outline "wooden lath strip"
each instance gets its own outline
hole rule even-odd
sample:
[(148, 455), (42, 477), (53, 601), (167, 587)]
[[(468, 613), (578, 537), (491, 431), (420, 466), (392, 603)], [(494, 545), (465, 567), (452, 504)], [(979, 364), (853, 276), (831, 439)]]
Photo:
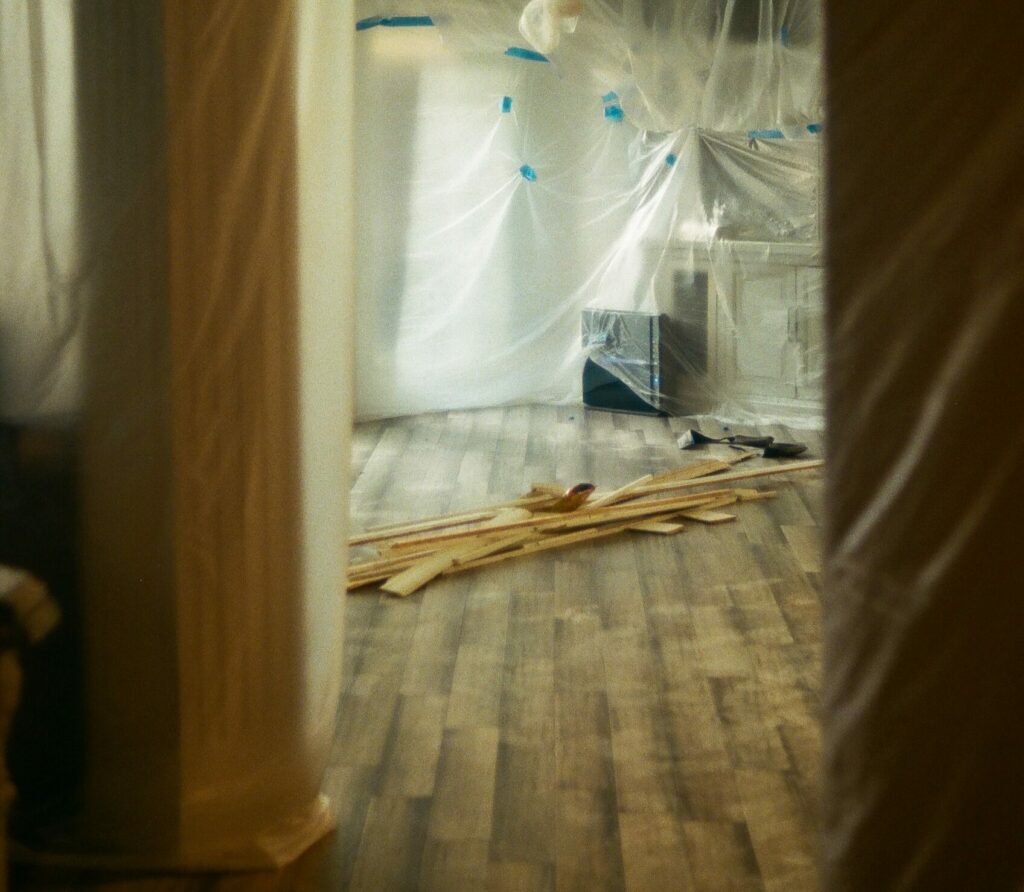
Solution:
[[(354, 565), (350, 569), (348, 579), (349, 590), (385, 580), (390, 581), (386, 591), (392, 591), (390, 580), (396, 575), (402, 576), (394, 586), (403, 590), (392, 593), (404, 594), (408, 584), (417, 583), (416, 588), (453, 566), (476, 565), (478, 560), (525, 542), (515, 553), (527, 549), (524, 553), (602, 537), (612, 532), (639, 527), (647, 523), (662, 523), (678, 512), (665, 513), (667, 501), (677, 508), (681, 500), (675, 499), (635, 506), (627, 510), (615, 509), (591, 513), (604, 515), (604, 521), (575, 515), (567, 518), (553, 518), (509, 531), (497, 526), (469, 531), (459, 539), (443, 539), (436, 550), (424, 549), (408, 555)], [(717, 506), (736, 502), (735, 496), (721, 495), (717, 498), (704, 495), (686, 498), (686, 503), (701, 506)], [(545, 530), (572, 529), (579, 528), (573, 532), (543, 535)]]
[[(473, 561), (460, 564), (449, 569), (443, 575), (488, 565), (506, 560), (539, 552), (604, 538), (622, 533), (632, 529), (635, 523), (626, 521), (620, 523), (558, 535), (548, 536), (529, 542), (514, 550), (481, 558)], [(649, 518), (648, 522), (667, 522), (673, 514), (663, 514)]]
[[(453, 565), (461, 559), (482, 557), (507, 548), (531, 535), (528, 530), (511, 534), (488, 537), (479, 533), (469, 539), (449, 545), (428, 556), (418, 559), (408, 567), (395, 575), (388, 578), (381, 587), (384, 591), (401, 596), (408, 596)], [(530, 513), (523, 508), (514, 508), (503, 511), (485, 525), (485, 531), (507, 522), (514, 523)]]
[(477, 511), (434, 516), (413, 522), (404, 522), (374, 527), (349, 539), (349, 547), (380, 542), (416, 533), (483, 522), (492, 519), (503, 510), (511, 508), (536, 508), (551, 501), (552, 496), (548, 494), (540, 494), (525, 497)]
[[(613, 522), (623, 519), (638, 518), (651, 514), (693, 507), (703, 507), (705, 503), (723, 495), (727, 490), (709, 492), (650, 501), (623, 506), (611, 506), (604, 508), (590, 508), (585, 506), (569, 514), (527, 519), (493, 526), (487, 530), (496, 532), (530, 527), (539, 530), (555, 530)], [(430, 544), (456, 541), (478, 535), (482, 528), (475, 528), (470, 530), (449, 531), (426, 536), (415, 537), (391, 543), (391, 548), (397, 553), (405, 549), (422, 548)]]
[(630, 497), (633, 492), (639, 487), (652, 483), (656, 478), (652, 475), (648, 474), (610, 492), (593, 498), (589, 502), (587, 506), (593, 508), (610, 506)]
[(715, 525), (734, 521), (737, 519), (735, 515), (707, 509), (699, 509), (695, 510), (682, 512), (680, 516), (686, 519), (710, 525)]
[(646, 521), (632, 525), (630, 530), (641, 532), (662, 535), (672, 535), (682, 531), (686, 526), (680, 522), (652, 521)]
[[(593, 527), (574, 532), (536, 538), (507, 551), (512, 542), (498, 538), (493, 541), (494, 553), (482, 554), (470, 560), (472, 543), (466, 543), (460, 548), (447, 549), (439, 553), (437, 562), (424, 566), (422, 573), (414, 576), (411, 572), (401, 580), (384, 573), (370, 577), (350, 579), (347, 586), (350, 591), (376, 582), (387, 581), (382, 590), (405, 596), (410, 585), (418, 582), (423, 575), (432, 574), (416, 587), (420, 587), (439, 575), (447, 575), (539, 552), (604, 538), (622, 533), (634, 528), (636, 523), (629, 521), (599, 527)], [(643, 523), (665, 523), (671, 518), (671, 514), (655, 515)], [(435, 572), (439, 563), (445, 566), (440, 572)], [(394, 588), (402, 589), (395, 593)]]
[(503, 536), (496, 537), (486, 542), (466, 542), (441, 550), (430, 556), (419, 560), (403, 571), (386, 579), (380, 590), (405, 597), (413, 593), (441, 574), (507, 550), (523, 543), (537, 535), (531, 531), (521, 531)]
[[(624, 502), (595, 507), (587, 504), (573, 513), (536, 518), (521, 503), (550, 501), (551, 495), (532, 496), (477, 514), (486, 514), (485, 524), (426, 536), (409, 535), (395, 540), (394, 532), (443, 521), (447, 527), (456, 516), (463, 527), (478, 521), (465, 521), (466, 515), (450, 516), (402, 526), (391, 526), (382, 541), (390, 553), (379, 559), (350, 567), (348, 586), (349, 590), (406, 574), (395, 586), (412, 592), (436, 576), (565, 545), (604, 537), (629, 529), (648, 528), (658, 532), (678, 531), (679, 523), (668, 524), (673, 517), (686, 516), (705, 523), (722, 523), (735, 517), (714, 510), (737, 501), (753, 501), (775, 496), (774, 492), (752, 489), (715, 490), (687, 495), (635, 501), (644, 497), (699, 486), (821, 467), (825, 463), (815, 460), (725, 474), (716, 462), (714, 477), (688, 476), (698, 464), (706, 475), (713, 466), (702, 462), (649, 478), (645, 477), (617, 490)], [(515, 514), (500, 516), (503, 509), (515, 505), (520, 510)]]
[(686, 490), (704, 486), (721, 484), (819, 468), (825, 464), (822, 460), (809, 460), (798, 462), (791, 462), (780, 466), (759, 468), (718, 474), (705, 478), (647, 484), (636, 489), (632, 495), (633, 499), (681, 490)]
[[(557, 484), (534, 483), (529, 494), (520, 498), (475, 511), (437, 515), (410, 522), (404, 521), (375, 526), (350, 538), (349, 545), (354, 546), (374, 543), (415, 533), (479, 523), (491, 519), (500, 511), (506, 508), (518, 507), (539, 510), (542, 505), (563, 494), (566, 488)], [(655, 475), (648, 475), (614, 491), (624, 494), (642, 481), (652, 485), (679, 480), (693, 479), (718, 473), (735, 463), (749, 458), (754, 453), (741, 453), (726, 460), (710, 459), (695, 462)], [(595, 505), (595, 499), (588, 502)]]
[(710, 485), (783, 474), (822, 467), (824, 460), (808, 460), (739, 471), (728, 470), (737, 463), (748, 459), (755, 453), (745, 452), (728, 461), (715, 459), (702, 460), (658, 475), (646, 475), (610, 492), (591, 499), (583, 508), (605, 507), (654, 495)]

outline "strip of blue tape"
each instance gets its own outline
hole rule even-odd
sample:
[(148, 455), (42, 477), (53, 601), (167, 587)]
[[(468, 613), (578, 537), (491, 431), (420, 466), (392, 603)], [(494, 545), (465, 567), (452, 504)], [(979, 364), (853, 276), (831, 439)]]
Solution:
[(361, 20), (356, 23), (356, 30), (361, 31), (376, 27), (429, 27), (434, 25), (433, 19), (429, 16), (402, 16), (388, 17), (376, 16)]
[(607, 106), (604, 111), (604, 116), (608, 119), (614, 121), (621, 121), (624, 117), (623, 109), (617, 105), (610, 106)]
[(812, 123), (808, 124), (806, 128), (808, 132), (812, 134), (816, 134), (821, 133), (823, 128), (822, 124), (818, 123)]
[(602, 96), (602, 101), (606, 103), (612, 102), (618, 100), (618, 95), (615, 91), (611, 91)]
[(531, 50), (518, 47), (509, 47), (505, 52), (506, 56), (532, 61), (545, 62), (549, 62), (548, 58), (541, 53)]
[(678, 160), (676, 154), (670, 152), (666, 157), (665, 162), (667, 166), (672, 167), (676, 164), (677, 160)]
[(749, 130), (747, 135), (749, 140), (760, 139), (784, 139), (784, 135), (781, 130), (773, 129), (769, 129), (765, 130)]
[(537, 180), (537, 172), (529, 165), (525, 164), (520, 167), (520, 172), (524, 179), (533, 182)]
[(508, 96), (504, 96), (501, 103), (501, 109), (502, 113), (508, 113), (511, 111), (513, 103), (512, 97)]
[(780, 40), (783, 47), (789, 47), (790, 43), (790, 30), (788, 25), (783, 25), (780, 30)]
[(384, 24), (385, 27), (430, 27), (434, 25), (433, 19), (429, 16), (400, 16), (385, 19)]

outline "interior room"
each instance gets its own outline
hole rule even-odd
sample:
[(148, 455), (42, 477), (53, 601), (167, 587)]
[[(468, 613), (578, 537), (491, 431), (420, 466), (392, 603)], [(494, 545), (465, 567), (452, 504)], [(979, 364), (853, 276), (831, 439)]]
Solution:
[(1021, 330), (1020, 91), (1012, 16), (941, 2), (943, 15), (866, 0), (855, 8), (814, 0), (8, 0), (0, 6), (0, 719), (6, 882), (25, 890), (698, 890), (1019, 889), (1024, 879), (1024, 712), (1015, 501), (1024, 483), (1014, 332)]

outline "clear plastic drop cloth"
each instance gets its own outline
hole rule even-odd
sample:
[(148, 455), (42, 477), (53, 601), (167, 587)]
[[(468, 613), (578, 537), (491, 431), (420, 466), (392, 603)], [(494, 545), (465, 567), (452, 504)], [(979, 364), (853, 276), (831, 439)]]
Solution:
[(255, 869), (293, 858), (332, 827), (332, 805), (321, 792), (339, 697), (346, 458), (350, 415), (351, 169), (351, 52), (354, 16), (350, 3), (221, 0), (199, 3), (5, 0), (0, 6), (0, 563), (26, 569), (45, 582), (64, 615), (58, 630), (26, 658), (26, 684), (6, 755), (18, 793), (10, 824), (21, 856), (109, 866)]
[(822, 418), (823, 341), (821, 221), (821, 15), (817, 2), (595, 2), (560, 4), (440, 0), (410, 5), (361, 3), (356, 43), (358, 276), (357, 415), (366, 418), (521, 402), (580, 402), (593, 407), (818, 426)]
[(1020, 385), (1020, 337), (1024, 327), (1024, 206), (1020, 174), (1024, 124), (1019, 12), (990, 1), (968, 6), (947, 0), (918, 9), (871, 0), (858, 4), (833, 3), (829, 19), (829, 357), (826, 572), (823, 605), (825, 643), (823, 688), (822, 887), (829, 890), (1020, 890), (1024, 885), (1024, 570), (1020, 557), (1020, 498), (1024, 490), (1024, 392)]
[(0, 187), (0, 221), (3, 251), (0, 275), (0, 411), (4, 419), (46, 419), (61, 422), (74, 414), (78, 404), (82, 273), (77, 207), (78, 177), (74, 107), (73, 33), (69, 4), (60, 2), (46, 6), (14, 2), (5, 8), (0, 25), (0, 158), (4, 162)]

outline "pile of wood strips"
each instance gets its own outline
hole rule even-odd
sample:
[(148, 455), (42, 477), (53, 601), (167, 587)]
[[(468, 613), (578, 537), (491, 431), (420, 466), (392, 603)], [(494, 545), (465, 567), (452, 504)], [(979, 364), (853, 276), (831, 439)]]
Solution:
[[(350, 591), (378, 583), (384, 592), (406, 597), (437, 577), (543, 551), (633, 531), (669, 535), (683, 530), (685, 521), (714, 524), (732, 521), (736, 516), (719, 510), (738, 503), (771, 498), (775, 492), (754, 489), (721, 487), (725, 483), (822, 467), (821, 460), (801, 461), (747, 470), (734, 470), (732, 466), (753, 454), (744, 452), (726, 460), (704, 459), (658, 475), (648, 475), (602, 495), (589, 484), (581, 484), (566, 490), (555, 485), (537, 484), (522, 498), (475, 512), (444, 515), (413, 522), (375, 528), (350, 539), (350, 546), (374, 545), (379, 557), (349, 566), (348, 587)], [(709, 486), (716, 488), (699, 492), (686, 491)]]

